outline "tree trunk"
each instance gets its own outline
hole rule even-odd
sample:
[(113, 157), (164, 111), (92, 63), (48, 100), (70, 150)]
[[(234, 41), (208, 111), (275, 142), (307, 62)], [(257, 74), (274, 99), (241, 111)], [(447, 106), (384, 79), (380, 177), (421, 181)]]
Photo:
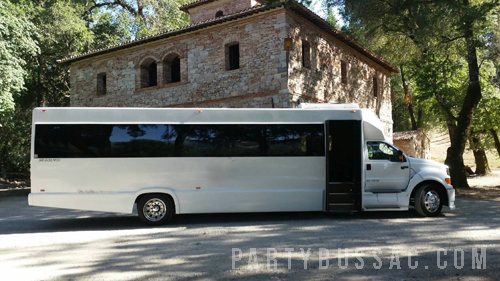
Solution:
[[(471, 121), (475, 110), (482, 97), (481, 89), (479, 81), (479, 67), (477, 59), (477, 52), (473, 36), (473, 23), (469, 21), (470, 22), (465, 22), (466, 29), (465, 36), (467, 47), (467, 57), (469, 82), (464, 101), (458, 117), (457, 127), (453, 135), (451, 147), (448, 149), (445, 163), (450, 167), (450, 171), (452, 183), (455, 187), (469, 187), (467, 180), (462, 156), (464, 152), (468, 134), (470, 129)], [(470, 6), (469, 0), (464, 0), (463, 2), (464, 6)]]
[[(416, 130), (418, 129), (417, 120), (416, 121), (413, 105), (411, 98), (409, 102), (407, 105), (409, 111), (410, 119), (411, 117), (411, 122), (412, 130)], [(410, 97), (409, 87), (408, 86), (404, 75), (404, 71), (402, 66), (400, 66), (400, 70), (402, 79), (403, 89), (404, 89), (405, 97)]]
[(7, 179), (6, 175), (6, 171), (5, 166), (3, 163), (3, 161), (0, 161), (0, 178), (2, 178), (6, 180)]
[(447, 115), (447, 117), (446, 124), (447, 124), (450, 141), (450, 145), (452, 144), (453, 140), (453, 136), (456, 130), (456, 122), (451, 116)]
[(423, 111), (420, 104), (417, 104), (418, 109), (417, 118), (417, 128), (422, 128), (423, 126), (423, 121), (422, 114), (423, 116)]
[(44, 66), (43, 59), (41, 55), (40, 54), (37, 58), (38, 67), (37, 72), (37, 85), (38, 83), (37, 90), (37, 96), (36, 94), (37, 102), (37, 107), (44, 107), (45, 105), (44, 81)]
[(7, 157), (7, 151), (8, 143), (9, 142), (5, 141), (0, 152), (0, 177), (4, 179), (7, 179), (7, 174), (6, 176), (7, 169), (7, 165), (6, 161)]
[(500, 141), (498, 137), (498, 135), (495, 129), (492, 128), (491, 130), (490, 128), (490, 132), (494, 140), (495, 147), (500, 158)]
[(473, 134), (471, 138), (472, 142), (471, 144), (475, 161), (476, 167), (475, 174), (483, 175), (491, 173), (485, 152), (481, 145), (480, 136), (479, 134)]

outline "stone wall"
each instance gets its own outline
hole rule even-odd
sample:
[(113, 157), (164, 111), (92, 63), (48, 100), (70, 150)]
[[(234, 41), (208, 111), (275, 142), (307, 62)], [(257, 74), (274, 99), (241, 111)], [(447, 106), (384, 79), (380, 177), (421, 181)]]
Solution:
[(235, 13), (252, 7), (260, 4), (254, 0), (218, 0), (213, 2), (205, 4), (188, 9), (188, 12), (190, 16), (190, 24), (195, 24), (204, 21), (214, 19), (217, 12), (222, 10), (223, 15), (227, 15)]
[[(77, 62), (71, 65), (71, 106), (117, 107), (294, 107), (300, 102), (356, 102), (363, 108), (373, 108), (386, 126), (386, 135), (392, 138), (392, 125), (389, 72), (312, 24), (291, 12), (280, 8), (256, 15), (166, 39), (144, 44)], [(157, 64), (157, 86), (143, 88), (144, 81), (141, 77), (141, 67), (152, 62)], [(226, 48), (233, 43), (239, 43), (240, 69), (226, 70)], [(180, 58), (181, 82), (169, 83), (164, 66), (175, 57)], [(106, 95), (97, 95), (97, 75), (106, 73)], [(310, 58), (307, 62), (307, 67), (302, 67), (302, 43), (304, 39), (310, 47)], [(343, 84), (340, 77), (340, 67), (342, 60), (347, 66), (347, 84)], [(293, 50), (288, 53), (284, 50), (284, 39), (289, 37), (293, 39)], [(374, 77), (378, 83), (377, 97), (374, 96), (373, 85)]]
[[(274, 97), (275, 107), (288, 107), (289, 103), (283, 94), (288, 93), (287, 82), (286, 53), (283, 49), (283, 40), (287, 35), (284, 10), (280, 9), (235, 22), (231, 22), (197, 32), (134, 47), (71, 64), (71, 106), (119, 106), (142, 107), (191, 106), (208, 106), (218, 103), (222, 106), (235, 107), (271, 107), (270, 97)], [(164, 84), (163, 61), (173, 54), (180, 57), (181, 65), (181, 82)], [(146, 61), (155, 61), (157, 65), (158, 87), (141, 88), (140, 66)], [(225, 67), (225, 46), (238, 41), (240, 48), (240, 69), (227, 71)], [(97, 96), (97, 77), (98, 73), (107, 73), (107, 95)]]
[(404, 152), (406, 155), (419, 158), (426, 159), (431, 159), (431, 147), (430, 139), (426, 135), (426, 134), (419, 129), (414, 131), (398, 132), (394, 133), (393, 144)]
[[(384, 124), (386, 129), (386, 135), (392, 139), (392, 109), (390, 91), (390, 74), (387, 70), (360, 54), (307, 21), (289, 11), (286, 18), (290, 25), (289, 37), (293, 39), (293, 49), (290, 53), (288, 76), (289, 74), (288, 86), (291, 93), (291, 103), (306, 102), (358, 103), (363, 108), (372, 108), (377, 114)], [(302, 59), (302, 47), (304, 41), (311, 46), (310, 60), (304, 60), (310, 63), (310, 67), (304, 67)], [(347, 70), (347, 83), (343, 84), (341, 80), (341, 61), (345, 62)], [(375, 78), (377, 81), (377, 93), (375, 98), (373, 83)]]

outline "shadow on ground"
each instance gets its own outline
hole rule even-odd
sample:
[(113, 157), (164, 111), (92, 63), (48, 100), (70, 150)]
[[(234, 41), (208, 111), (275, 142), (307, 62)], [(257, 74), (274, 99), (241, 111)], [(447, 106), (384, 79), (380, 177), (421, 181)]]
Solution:
[[(498, 280), (500, 269), (500, 203), (463, 197), (457, 199), (457, 210), (436, 218), (421, 218), (414, 211), (346, 214), (304, 213), (279, 213), (180, 215), (169, 225), (154, 228), (143, 226), (135, 216), (28, 207), (23, 198), (0, 200), (0, 263), (5, 267), (6, 273), (34, 279), (136, 280), (151, 279), (167, 279), (186, 280), (203, 278), (216, 279), (284, 280), (289, 279), (330, 280), (348, 279), (353, 280)], [(487, 247), (487, 269), (472, 269), (472, 247)], [(319, 269), (319, 248), (329, 248), (330, 264), (328, 269)], [(277, 269), (267, 269), (267, 248), (277, 249)], [(338, 264), (339, 253), (336, 248), (349, 249), (347, 269), (341, 269)], [(457, 247), (464, 249), (464, 261), (462, 270), (455, 267), (454, 251)], [(255, 269), (248, 267), (251, 247), (256, 249), (258, 265)], [(355, 249), (359, 250), (364, 263), (363, 269), (356, 269)], [(305, 270), (300, 248), (312, 250)], [(419, 264), (418, 269), (409, 269), (408, 256), (411, 248), (416, 249), (411, 260), (413, 266), (417, 260)], [(437, 251), (441, 248), (447, 249), (447, 255), (442, 254), (438, 265), (448, 264), (445, 269), (438, 269)], [(232, 250), (241, 251), (241, 261), (235, 261), (235, 269), (232, 269)], [(391, 256), (395, 253), (399, 255), (400, 269), (395, 265), (391, 267)], [(286, 248), (293, 248), (289, 269)], [(374, 251), (378, 251), (379, 262), (374, 256)], [(381, 269), (375, 269), (381, 263)]]

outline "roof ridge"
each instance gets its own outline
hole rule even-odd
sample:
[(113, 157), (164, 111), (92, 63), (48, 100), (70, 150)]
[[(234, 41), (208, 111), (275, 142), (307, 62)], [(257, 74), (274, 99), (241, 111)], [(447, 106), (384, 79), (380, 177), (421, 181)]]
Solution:
[[(196, 0), (189, 3), (184, 4), (179, 7), (180, 10), (186, 12), (187, 14), (187, 10), (194, 7), (213, 2), (217, 1), (219, 0)], [(256, 1), (260, 3), (263, 2), (265, 1), (259, 0)], [(291, 0), (293, 1), (295, 0)]]
[(196, 0), (182, 5), (178, 8), (182, 11), (184, 11), (190, 8), (204, 4), (217, 1), (218, 0)]

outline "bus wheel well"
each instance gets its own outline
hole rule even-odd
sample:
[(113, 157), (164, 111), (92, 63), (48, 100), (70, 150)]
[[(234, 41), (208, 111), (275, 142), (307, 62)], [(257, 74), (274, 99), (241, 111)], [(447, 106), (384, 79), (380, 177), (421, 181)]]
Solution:
[(413, 203), (415, 197), (415, 193), (418, 188), (423, 185), (427, 185), (428, 184), (436, 187), (439, 193), (439, 195), (442, 199), (443, 205), (448, 206), (449, 204), (449, 200), (447, 192), (445, 187), (440, 183), (436, 181), (431, 180), (427, 180), (420, 183), (414, 187), (410, 196), (410, 203)]
[[(173, 198), (170, 194), (166, 193), (142, 193), (144, 194), (140, 194), (135, 200), (134, 203), (137, 204), (144, 196), (149, 195), (155, 195), (153, 194), (161, 195), (169, 197), (172, 201), (172, 202), (174, 205), (174, 211), (175, 209), (175, 202)], [(175, 211), (174, 212), (175, 214)]]

